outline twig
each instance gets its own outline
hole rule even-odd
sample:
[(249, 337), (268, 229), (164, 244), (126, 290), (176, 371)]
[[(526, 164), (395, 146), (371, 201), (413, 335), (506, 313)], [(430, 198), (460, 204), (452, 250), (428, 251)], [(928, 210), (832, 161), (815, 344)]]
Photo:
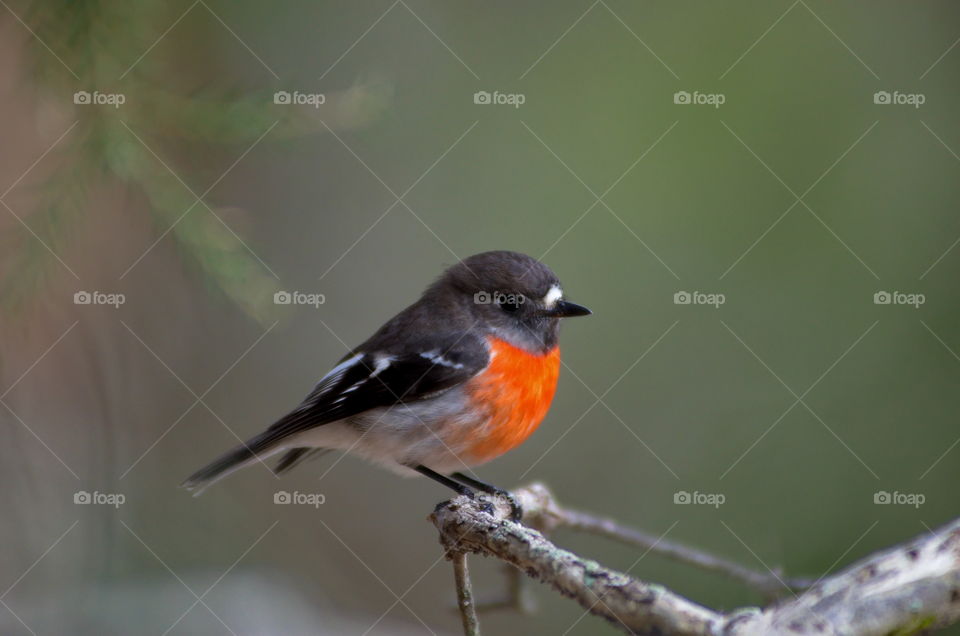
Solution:
[(661, 587), (636, 580), (556, 547), (539, 532), (508, 520), (510, 506), (498, 504), (491, 515), (489, 504), (460, 496), (438, 507), (430, 518), (440, 531), (441, 542), (449, 553), (472, 552), (497, 557), (514, 565), (533, 577), (550, 584), (561, 593), (573, 598), (585, 608), (630, 632), (647, 633), (708, 634), (721, 619), (720, 615), (687, 600)]
[(717, 572), (740, 581), (761, 592), (765, 598), (772, 600), (791, 590), (807, 589), (814, 581), (810, 579), (783, 577), (779, 571), (771, 573), (757, 571), (718, 556), (632, 528), (627, 527), (611, 519), (560, 506), (546, 487), (537, 482), (518, 491), (525, 513), (524, 522), (548, 534), (558, 528), (563, 528), (591, 533), (644, 549), (705, 570)]
[(460, 611), (465, 636), (480, 636), (479, 623), (473, 598), (473, 593), (467, 563), (467, 556), (465, 552), (456, 552), (451, 555), (455, 577), (456, 585), (458, 606)]
[(563, 516), (559, 523), (560, 527), (592, 533), (630, 545), (637, 546), (680, 562), (695, 566), (705, 570), (717, 572), (742, 582), (758, 590), (767, 598), (774, 599), (791, 590), (803, 590), (813, 584), (813, 579), (783, 577), (778, 570), (772, 574), (753, 570), (734, 562), (712, 554), (638, 530), (624, 526), (610, 519), (598, 517), (575, 510), (563, 509)]
[[(430, 517), (448, 554), (472, 552), (498, 558), (577, 601), (586, 611), (604, 618), (627, 633), (705, 636), (745, 636), (786, 633), (800, 635), (903, 634), (944, 627), (960, 620), (960, 519), (907, 543), (873, 555), (821, 581), (800, 595), (763, 608), (748, 608), (725, 614), (705, 608), (663, 587), (627, 576), (555, 546), (539, 530), (509, 521), (510, 507), (499, 502), (492, 509), (488, 503), (460, 497), (440, 505)], [(535, 485), (515, 491), (525, 509), (524, 522), (547, 531), (561, 526), (560, 508), (543, 486)], [(616, 536), (627, 536), (615, 524)]]

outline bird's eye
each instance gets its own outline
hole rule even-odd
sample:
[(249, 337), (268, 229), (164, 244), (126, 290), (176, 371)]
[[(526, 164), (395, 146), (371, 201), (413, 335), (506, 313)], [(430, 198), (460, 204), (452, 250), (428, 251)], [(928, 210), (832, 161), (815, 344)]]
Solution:
[(499, 300), (499, 305), (502, 311), (509, 313), (515, 313), (520, 309), (520, 305), (524, 302), (525, 298), (521, 295), (517, 294), (509, 294)]

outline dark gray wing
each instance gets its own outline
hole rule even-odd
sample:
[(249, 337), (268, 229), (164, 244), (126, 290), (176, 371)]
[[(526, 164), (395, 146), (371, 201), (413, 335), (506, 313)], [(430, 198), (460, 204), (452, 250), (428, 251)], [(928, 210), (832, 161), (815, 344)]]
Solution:
[(346, 418), (376, 408), (393, 406), (399, 403), (411, 403), (445, 391), (466, 381), (485, 368), (489, 360), (485, 346), (473, 336), (439, 338), (435, 336), (429, 339), (433, 346), (414, 346), (402, 353), (357, 353), (344, 361), (322, 380), (297, 408), (267, 430), (278, 439), (321, 425)]

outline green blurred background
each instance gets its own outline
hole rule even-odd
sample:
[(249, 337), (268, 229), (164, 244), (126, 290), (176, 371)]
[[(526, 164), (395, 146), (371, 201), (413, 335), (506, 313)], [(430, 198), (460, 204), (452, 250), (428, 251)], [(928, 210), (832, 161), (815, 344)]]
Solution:
[[(514, 249), (542, 258), (560, 275), (569, 298), (593, 308), (593, 317), (563, 327), (564, 367), (554, 407), (528, 443), (476, 473), (506, 487), (542, 479), (566, 502), (754, 567), (816, 577), (957, 516), (959, 370), (960, 160), (960, 7), (950, 2), (550, 2), (177, 3), (11, 2), (0, 13), (3, 77), (0, 233), (4, 338), (0, 346), (2, 444), (0, 630), (5, 634), (380, 634), (459, 633), (451, 575), (426, 515), (447, 493), (426, 480), (402, 481), (351, 458), (326, 457), (278, 480), (254, 467), (193, 498), (176, 487), (187, 474), (291, 408), (337, 359), (415, 297), (446, 265), (487, 249)], [(722, 610), (764, 601), (738, 583), (603, 540), (559, 532), (558, 544)], [(572, 603), (531, 582), (541, 608), (529, 617), (506, 611), (481, 617), (486, 633), (567, 634), (616, 633)], [(473, 559), (478, 594), (495, 595), (503, 586), (498, 563)], [(325, 294), (320, 307), (274, 305), (277, 290)], [(277, 490), (324, 494), (321, 507), (274, 505)], [(121, 307), (73, 304), (77, 291), (125, 294)], [(78, 491), (124, 494), (121, 507), (74, 504)], [(724, 495), (721, 507), (674, 504), (681, 491)], [(274, 104), (275, 91), (325, 96), (322, 106)], [(74, 103), (76, 91), (124, 95), (123, 106)], [(474, 103), (477, 91), (523, 95), (521, 106)], [(682, 291), (724, 295), (720, 307), (673, 302)], [(876, 505), (877, 492), (923, 495), (923, 505)], [(724, 96), (722, 106), (674, 103), (677, 91)], [(924, 295), (920, 306), (874, 303), (881, 291)], [(877, 91), (923, 96), (923, 105), (874, 103)]]

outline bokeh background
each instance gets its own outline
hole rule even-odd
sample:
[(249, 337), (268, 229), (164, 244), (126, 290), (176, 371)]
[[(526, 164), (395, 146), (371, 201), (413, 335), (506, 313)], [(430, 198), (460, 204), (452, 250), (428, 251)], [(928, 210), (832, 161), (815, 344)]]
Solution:
[[(485, 2), (47, 2), (1, 2), (0, 224), (2, 288), (0, 498), (0, 630), (5, 634), (458, 634), (451, 574), (425, 515), (448, 493), (424, 480), (400, 480), (351, 458), (326, 457), (277, 480), (261, 467), (245, 470), (196, 499), (176, 487), (187, 474), (292, 407), (346, 350), (411, 301), (442, 268), (484, 249), (515, 249), (543, 259), (562, 277), (568, 297), (593, 309), (595, 315), (563, 326), (564, 367), (555, 404), (543, 426), (523, 447), (477, 471), (486, 480), (509, 487), (541, 479), (570, 504), (755, 567), (815, 578), (957, 516), (960, 231), (960, 7), (950, 2)], [(559, 544), (723, 610), (763, 602), (757, 594), (735, 582), (595, 538), (560, 532)], [(487, 633), (580, 634), (616, 633), (567, 600), (531, 582), (540, 610), (528, 617), (507, 611), (482, 617)], [(502, 590), (500, 565), (474, 558), (475, 584), (481, 597)], [(279, 490), (324, 495), (321, 507), (273, 504)], [(277, 290), (325, 295), (321, 306), (274, 304)], [(680, 492), (723, 495), (722, 506), (674, 504)], [(74, 303), (77, 292), (125, 295), (120, 306)], [(722, 294), (722, 305), (676, 304), (676, 293)], [(124, 496), (121, 506), (73, 503), (79, 492)], [(478, 91), (522, 96), (523, 105), (474, 103)], [(273, 103), (277, 91), (304, 96), (323, 94), (323, 105)], [(922, 498), (922, 505), (875, 504), (881, 492)], [(923, 295), (875, 304), (877, 292)], [(674, 103), (679, 91), (716, 103)]]

